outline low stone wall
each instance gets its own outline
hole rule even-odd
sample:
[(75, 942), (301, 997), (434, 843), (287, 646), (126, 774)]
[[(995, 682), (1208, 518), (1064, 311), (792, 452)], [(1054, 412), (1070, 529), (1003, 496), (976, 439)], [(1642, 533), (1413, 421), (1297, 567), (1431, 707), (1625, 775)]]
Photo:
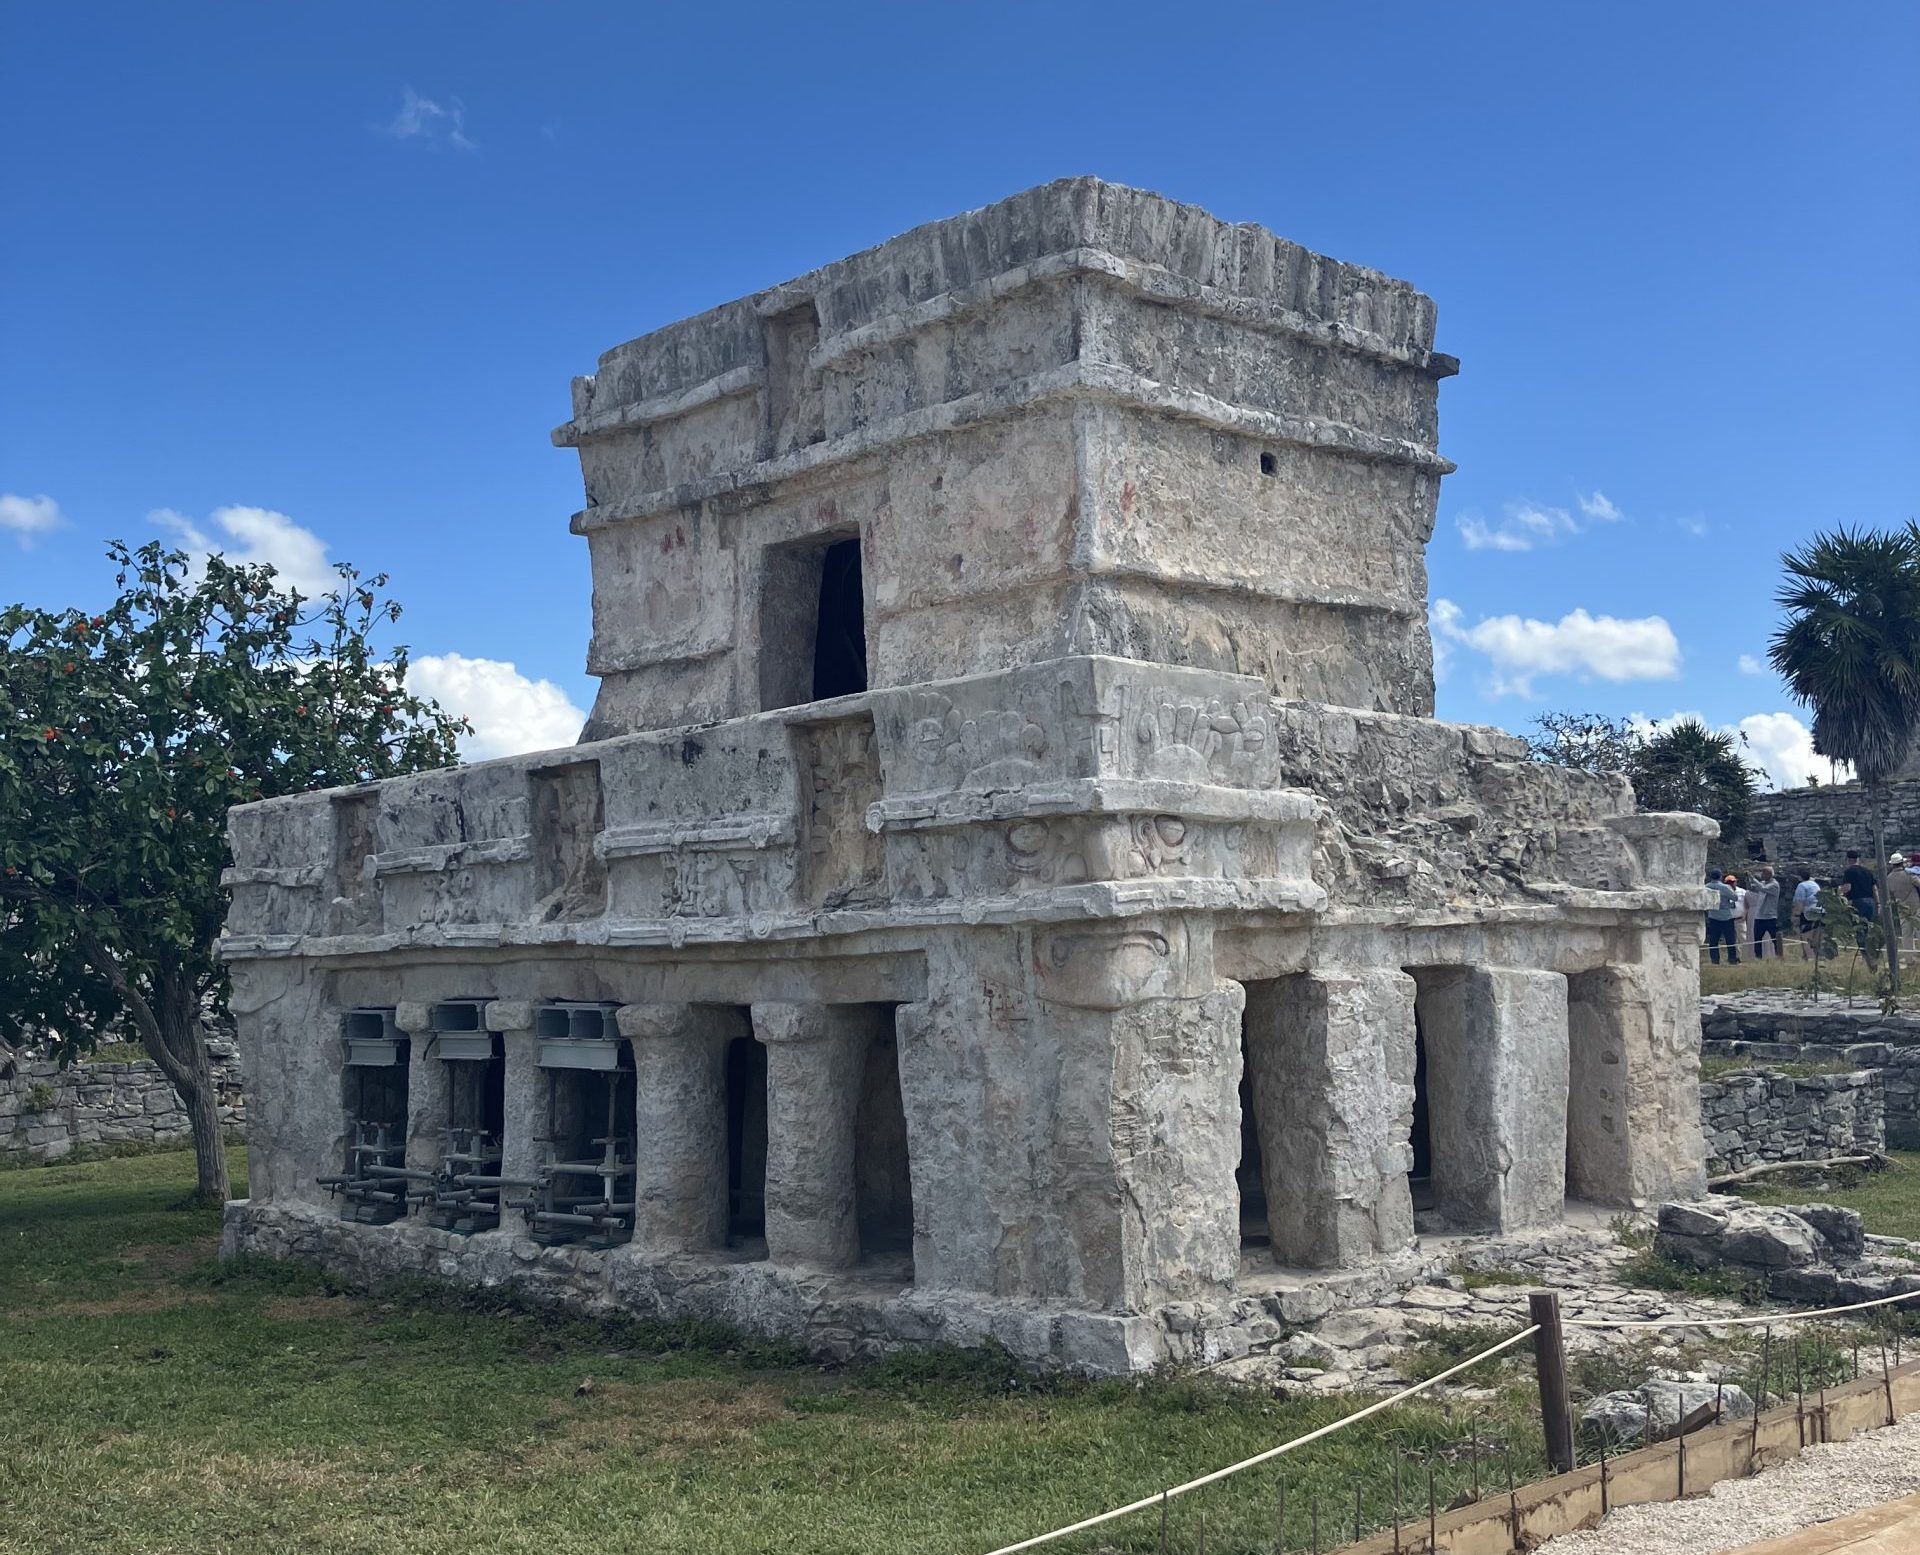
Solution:
[(1811, 1160), (1883, 1150), (1886, 1143), (1881, 1075), (1871, 1071), (1800, 1077), (1761, 1067), (1751, 1070), (1725, 1074), (1701, 1083), (1702, 1126), (1709, 1154), (1709, 1174), (1737, 1171), (1764, 1162)]
[(1819, 1000), (1782, 990), (1755, 990), (1740, 994), (1702, 999), (1703, 1056), (1751, 1059), (1758, 1064), (1790, 1062), (1840, 1065), (1872, 1075), (1879, 1091), (1885, 1147), (1920, 1150), (1920, 1012), (1884, 1013), (1869, 999), (1850, 1006), (1831, 996)]
[[(186, 1144), (190, 1138), (190, 1120), (170, 1082), (152, 1060), (76, 1064), (63, 1070), (49, 1057), (23, 1057), (14, 1061), (12, 1076), (0, 1080), (0, 1164), (57, 1161), (81, 1147), (128, 1145)], [(245, 1123), (245, 1106), (236, 1052), (231, 1043), (217, 1040), (209, 1045), (221, 1094), (221, 1118), (226, 1127), (239, 1130)]]

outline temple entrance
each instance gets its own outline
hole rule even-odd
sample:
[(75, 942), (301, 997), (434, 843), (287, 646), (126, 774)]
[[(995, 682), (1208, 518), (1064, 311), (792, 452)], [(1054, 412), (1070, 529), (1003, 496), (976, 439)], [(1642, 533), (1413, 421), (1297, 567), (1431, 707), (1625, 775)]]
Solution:
[(865, 1052), (855, 1130), (855, 1181), (857, 1216), (862, 1256), (911, 1254), (914, 1228), (906, 1119), (901, 1088), (898, 1046), (889, 1013), (888, 1029), (875, 1035)]
[(813, 660), (813, 699), (818, 700), (864, 692), (868, 686), (861, 545), (858, 536), (831, 544), (822, 556)]
[(1239, 1091), (1240, 1117), (1240, 1153), (1235, 1175), (1238, 1192), (1238, 1216), (1240, 1244), (1243, 1249), (1267, 1249), (1271, 1245), (1264, 1166), (1253, 1086), (1251, 1054), (1243, 1015)]
[(1410, 1138), (1411, 1166), (1408, 1174), (1410, 1194), (1415, 1215), (1437, 1208), (1433, 1184), (1433, 1155), (1430, 1116), (1428, 1048), (1416, 1001), (1414, 1092)]
[(751, 1035), (730, 1040), (725, 1054), (729, 1246), (764, 1240), (767, 1154), (767, 1055), (761, 1043)]

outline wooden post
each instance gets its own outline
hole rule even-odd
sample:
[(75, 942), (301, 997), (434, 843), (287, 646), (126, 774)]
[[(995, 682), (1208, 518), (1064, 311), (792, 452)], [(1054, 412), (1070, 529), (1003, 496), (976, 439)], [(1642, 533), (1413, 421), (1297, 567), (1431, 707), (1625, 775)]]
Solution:
[(1530, 1320), (1539, 1327), (1533, 1339), (1547, 1459), (1557, 1473), (1571, 1472), (1575, 1463), (1563, 1334), (1557, 1293), (1536, 1292), (1529, 1295)]

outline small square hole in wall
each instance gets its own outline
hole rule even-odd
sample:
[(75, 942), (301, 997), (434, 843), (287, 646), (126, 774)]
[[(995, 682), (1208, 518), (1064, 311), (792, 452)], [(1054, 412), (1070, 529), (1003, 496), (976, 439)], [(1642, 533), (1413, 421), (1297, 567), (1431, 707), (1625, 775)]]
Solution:
[(1276, 476), (1278, 469), (1277, 456), (1271, 452), (1262, 452), (1259, 456), (1259, 464), (1261, 473), (1265, 476)]

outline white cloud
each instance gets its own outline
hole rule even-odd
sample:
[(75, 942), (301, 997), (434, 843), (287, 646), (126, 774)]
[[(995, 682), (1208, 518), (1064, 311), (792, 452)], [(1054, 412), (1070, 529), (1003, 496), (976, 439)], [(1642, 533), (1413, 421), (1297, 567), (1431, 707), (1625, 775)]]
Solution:
[(185, 549), (197, 559), (219, 552), (235, 563), (271, 565), (281, 585), (312, 598), (332, 593), (340, 581), (328, 559), (326, 542), (282, 513), (255, 507), (228, 506), (214, 510), (210, 522), (228, 537), (227, 543), (214, 540), (193, 521), (172, 509), (158, 509), (149, 516), (156, 523), (177, 533)]
[(1738, 657), (1737, 666), (1742, 674), (1757, 676), (1765, 675), (1768, 671), (1766, 665), (1756, 656), (1749, 654), (1743, 654)]
[(1521, 552), (1552, 544), (1583, 532), (1593, 524), (1623, 521), (1625, 514), (1600, 491), (1587, 494), (1576, 494), (1577, 514), (1564, 507), (1543, 505), (1522, 499), (1504, 504), (1499, 522), (1493, 525), (1477, 513), (1468, 513), (1456, 518), (1456, 526), (1467, 549)]
[(456, 97), (443, 102), (421, 96), (409, 87), (404, 89), (403, 102), (393, 118), (380, 128), (384, 133), (396, 139), (417, 141), (432, 149), (447, 148), (462, 151), (477, 151), (479, 144), (466, 135), (464, 124), (464, 104)]
[(1592, 615), (1582, 607), (1551, 623), (1512, 615), (1487, 618), (1468, 628), (1457, 606), (1444, 599), (1434, 601), (1430, 614), (1438, 642), (1458, 644), (1486, 656), (1493, 672), (1486, 694), (1532, 696), (1535, 676), (1558, 674), (1616, 682), (1676, 678), (1681, 662), (1680, 646), (1670, 626), (1661, 616), (1627, 619)]
[(416, 657), (409, 662), (408, 689), (437, 701), (445, 710), (465, 716), (473, 725), (473, 733), (461, 740), (461, 755), (472, 761), (550, 749), (575, 743), (586, 716), (552, 681), (529, 679), (510, 662), (451, 654)]
[(1836, 779), (1841, 782), (1852, 781), (1852, 770), (1846, 763), (1830, 764), (1826, 757), (1815, 754), (1810, 728), (1790, 712), (1757, 713), (1742, 718), (1735, 724), (1712, 725), (1697, 711), (1678, 711), (1657, 720), (1635, 712), (1628, 721), (1643, 734), (1655, 734), (1683, 722), (1698, 723), (1735, 737), (1748, 764), (1761, 770), (1775, 789), (1803, 787), (1811, 776), (1823, 783)]
[(1704, 517), (1697, 515), (1689, 515), (1676, 518), (1673, 522), (1684, 532), (1695, 537), (1706, 537), (1710, 532), (1711, 526)]
[(64, 524), (66, 520), (57, 502), (44, 494), (31, 497), (8, 493), (0, 495), (0, 529), (12, 532), (23, 548), (30, 548), (36, 536), (48, 533)]

